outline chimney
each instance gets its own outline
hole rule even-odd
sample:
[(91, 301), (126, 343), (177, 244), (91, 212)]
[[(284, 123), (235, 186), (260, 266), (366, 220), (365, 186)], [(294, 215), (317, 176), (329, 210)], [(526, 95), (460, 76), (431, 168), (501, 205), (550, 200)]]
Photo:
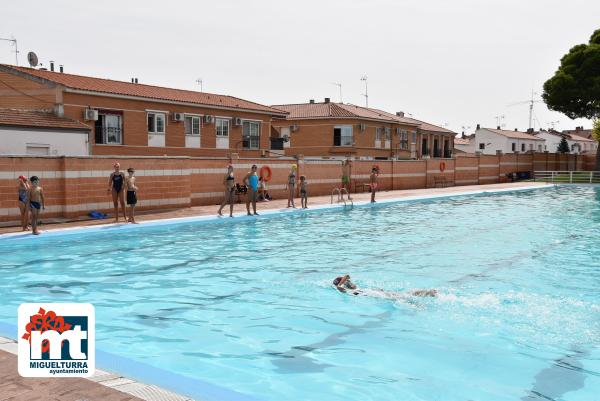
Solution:
[(501, 130), (501, 126), (497, 126), (497, 130)]
[(54, 72), (54, 61), (50, 61), (50, 71)]
[(131, 78), (131, 83), (135, 83), (134, 78)]
[(310, 99), (309, 102), (310, 104), (314, 104), (315, 102), (315, 100), (314, 99)]
[(480, 124), (477, 124), (476, 126), (476, 130), (480, 130), (481, 126), (480, 128)]
[(576, 132), (578, 132), (582, 130), (584, 128), (581, 126), (582, 127), (578, 126), (576, 128)]
[(324, 103), (330, 103), (330, 98), (326, 97), (325, 99), (324, 97)]
[(516, 128), (513, 129), (515, 130), (513, 131), (518, 132), (518, 129)]
[(400, 112), (396, 112), (396, 115), (399, 117), (404, 117), (404, 112), (402, 111), (398, 111)]
[(527, 131), (527, 133), (532, 134), (533, 134), (534, 130), (533, 128), (528, 128)]
[(63, 73), (64, 71), (63, 65), (59, 65), (59, 69), (60, 73)]
[(138, 78), (135, 78), (135, 82), (137, 85), (138, 81)]

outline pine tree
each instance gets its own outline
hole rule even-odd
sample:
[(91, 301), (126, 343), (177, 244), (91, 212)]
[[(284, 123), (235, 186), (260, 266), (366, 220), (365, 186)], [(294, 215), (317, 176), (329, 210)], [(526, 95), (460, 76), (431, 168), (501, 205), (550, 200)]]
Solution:
[(557, 151), (557, 152), (562, 153), (570, 153), (570, 149), (567, 141), (564, 135), (562, 138), (558, 146)]

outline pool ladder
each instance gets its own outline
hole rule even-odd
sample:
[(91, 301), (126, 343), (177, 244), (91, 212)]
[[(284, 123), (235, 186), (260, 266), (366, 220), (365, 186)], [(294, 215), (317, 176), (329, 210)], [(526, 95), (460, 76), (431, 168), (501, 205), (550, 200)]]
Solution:
[[(347, 202), (348, 201), (350, 202), (350, 206), (353, 207), (353, 201), (349, 194), (349, 193), (346, 188), (339, 188), (337, 187), (332, 190), (331, 197), (331, 204), (333, 204), (334, 196), (337, 192), (337, 202), (335, 203), (344, 203), (344, 208), (348, 205)], [(344, 192), (346, 195), (346, 200), (344, 197)]]

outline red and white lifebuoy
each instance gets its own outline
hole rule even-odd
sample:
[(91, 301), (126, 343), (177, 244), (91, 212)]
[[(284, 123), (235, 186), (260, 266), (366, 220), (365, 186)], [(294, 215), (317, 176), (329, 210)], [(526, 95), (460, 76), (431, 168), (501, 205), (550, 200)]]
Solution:
[(446, 168), (446, 166), (445, 162), (440, 162), (439, 167), (440, 172), (444, 172)]
[(272, 176), (272, 171), (270, 167), (266, 165), (261, 167), (259, 175), (265, 182), (269, 182), (271, 180)]

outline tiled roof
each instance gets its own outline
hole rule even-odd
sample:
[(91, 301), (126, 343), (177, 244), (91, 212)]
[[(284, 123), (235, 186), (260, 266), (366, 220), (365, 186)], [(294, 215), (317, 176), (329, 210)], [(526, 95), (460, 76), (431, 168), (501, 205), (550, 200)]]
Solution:
[(396, 115), (376, 109), (347, 104), (330, 102), (328, 103), (308, 103), (280, 105), (273, 105), (272, 107), (289, 112), (287, 118), (291, 120), (296, 119), (312, 119), (335, 118), (349, 118), (373, 120), (390, 123), (401, 123), (409, 125), (418, 125), (409, 119), (396, 116)]
[(38, 111), (34, 111), (0, 108), (0, 126), (15, 126), (37, 128), (53, 128), (75, 130), (90, 130), (90, 127), (77, 121), (63, 117), (58, 117), (51, 113)]
[(263, 112), (275, 115), (285, 114), (279, 110), (263, 105), (231, 96), (177, 89), (105, 79), (29, 68), (0, 64), (0, 69), (9, 71), (13, 70), (73, 89), (119, 95), (123, 95), (151, 99), (159, 101), (170, 101), (220, 107), (234, 109)]
[(520, 139), (540, 141), (544, 141), (544, 139), (538, 138), (536, 136), (524, 132), (507, 130), (503, 130), (487, 128), (480, 128), (506, 137), (517, 139)]
[(420, 124), (420, 130), (435, 132), (448, 133), (456, 135), (456, 132), (450, 130), (445, 128), (428, 123), (420, 120), (414, 119), (409, 119), (412, 120), (417, 123)]
[[(569, 134), (572, 140), (576, 141), (585, 142), (596, 142), (595, 140), (582, 136), (573, 134)], [(579, 132), (581, 132), (580, 130)]]
[(457, 145), (470, 145), (470, 141), (468, 139), (464, 139), (460, 137), (455, 137), (454, 140), (454, 144)]
[(565, 134), (570, 135), (576, 134), (575, 135), (590, 139), (592, 139), (592, 130), (590, 129), (577, 129), (575, 130), (567, 130), (561, 131)]

